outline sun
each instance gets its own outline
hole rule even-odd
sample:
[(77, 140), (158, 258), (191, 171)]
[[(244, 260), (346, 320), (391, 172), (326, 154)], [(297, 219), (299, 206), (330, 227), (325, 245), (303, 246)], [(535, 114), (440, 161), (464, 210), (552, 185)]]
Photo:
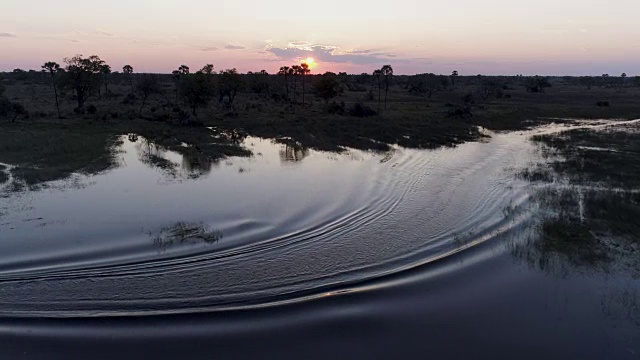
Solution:
[(305, 62), (309, 67), (310, 68), (315, 68), (317, 64), (315, 60), (311, 57), (308, 57), (308, 58), (304, 60), (304, 64)]

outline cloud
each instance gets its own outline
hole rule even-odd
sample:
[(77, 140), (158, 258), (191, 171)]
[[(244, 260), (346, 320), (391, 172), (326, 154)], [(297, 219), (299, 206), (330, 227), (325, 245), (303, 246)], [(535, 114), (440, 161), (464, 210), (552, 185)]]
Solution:
[(111, 37), (115, 35), (111, 33), (103, 30), (97, 29), (96, 28), (95, 34), (98, 35), (102, 36)]
[(0, 37), (7, 38), (16, 38), (17, 36), (15, 34), (9, 33), (0, 33)]
[(312, 57), (318, 62), (341, 63), (349, 63), (359, 65), (379, 64), (387, 61), (395, 56), (394, 54), (381, 52), (377, 50), (370, 49), (360, 50), (352, 50), (342, 51), (339, 47), (335, 46), (312, 44), (305, 42), (291, 42), (285, 48), (273, 47), (267, 47), (266, 51), (271, 53), (281, 60), (291, 60)]
[(208, 52), (218, 51), (219, 49), (216, 47), (205, 47), (201, 49), (201, 51)]
[(242, 50), (246, 48), (244, 46), (240, 46), (234, 45), (229, 44), (224, 47), (227, 50)]

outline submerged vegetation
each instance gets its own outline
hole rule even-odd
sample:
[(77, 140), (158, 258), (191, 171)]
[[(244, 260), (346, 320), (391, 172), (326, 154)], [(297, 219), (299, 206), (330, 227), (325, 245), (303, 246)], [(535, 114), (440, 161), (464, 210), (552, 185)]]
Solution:
[(212, 230), (202, 223), (178, 222), (172, 225), (164, 227), (157, 232), (149, 232), (154, 244), (162, 249), (166, 249), (168, 246), (189, 243), (194, 243), (201, 242), (211, 244), (219, 241), (223, 236), (222, 232), (217, 230)]
[[(540, 252), (560, 254), (576, 265), (601, 266), (623, 269), (637, 274), (640, 267), (640, 226), (637, 221), (640, 216), (640, 197), (638, 177), (640, 173), (640, 125), (631, 125), (606, 127), (601, 129), (591, 128), (571, 130), (555, 134), (534, 136), (533, 141), (540, 144), (543, 154), (550, 158), (548, 167), (556, 174), (552, 180), (560, 180), (537, 192), (536, 199), (544, 213), (541, 226), (541, 238), (534, 244)], [(540, 177), (532, 180), (541, 181), (551, 181), (547, 178)], [(545, 172), (549, 170), (543, 167), (533, 171)]]

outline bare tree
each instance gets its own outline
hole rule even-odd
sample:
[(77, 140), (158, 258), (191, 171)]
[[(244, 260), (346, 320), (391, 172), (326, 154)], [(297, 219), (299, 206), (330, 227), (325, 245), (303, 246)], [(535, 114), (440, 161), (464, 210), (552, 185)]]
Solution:
[(43, 71), (48, 71), (51, 77), (52, 81), (52, 85), (54, 90), (55, 100), (58, 116), (59, 120), (61, 118), (61, 114), (59, 104), (57, 89), (56, 78), (56, 74), (59, 70), (60, 69), (60, 65), (58, 63), (54, 62), (46, 62), (42, 67)]

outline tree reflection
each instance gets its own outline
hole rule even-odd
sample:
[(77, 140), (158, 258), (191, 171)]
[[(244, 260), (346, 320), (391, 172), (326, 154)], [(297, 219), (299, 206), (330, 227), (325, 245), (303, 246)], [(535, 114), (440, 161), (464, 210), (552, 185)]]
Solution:
[(196, 151), (189, 151), (182, 154), (182, 158), (181, 167), (186, 173), (189, 178), (198, 178), (209, 174), (212, 170), (214, 162), (208, 157), (201, 154)]
[(309, 155), (309, 149), (296, 144), (284, 144), (279, 151), (279, 155), (282, 163), (289, 163), (300, 162)]
[[(184, 144), (184, 150), (179, 153), (172, 152), (157, 144), (145, 138), (129, 135), (129, 140), (136, 143), (135, 147), (136, 149), (139, 161), (151, 168), (161, 170), (164, 175), (173, 178), (181, 178), (196, 179), (209, 174), (215, 162), (210, 157), (205, 155), (199, 150), (197, 146), (191, 146)], [(170, 159), (171, 153), (181, 157), (180, 163)]]

